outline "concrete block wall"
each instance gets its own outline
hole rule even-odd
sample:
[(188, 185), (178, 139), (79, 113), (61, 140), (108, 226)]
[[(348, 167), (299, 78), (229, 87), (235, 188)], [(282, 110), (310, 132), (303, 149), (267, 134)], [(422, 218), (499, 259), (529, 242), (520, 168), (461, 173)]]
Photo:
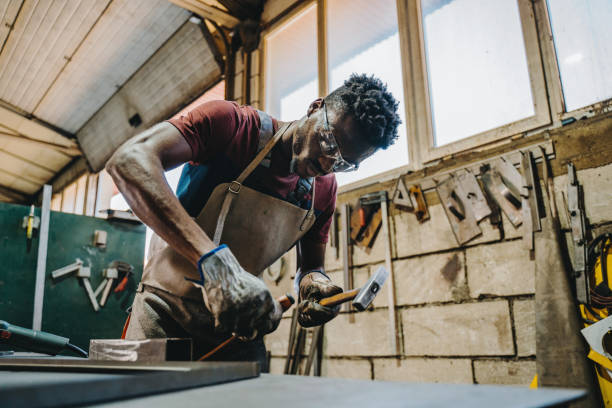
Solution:
[[(335, 377), (424, 382), (528, 385), (536, 374), (535, 319), (535, 263), (523, 245), (521, 227), (515, 229), (504, 216), (503, 231), (493, 228), (487, 218), (481, 222), (482, 236), (462, 246), (457, 245), (441, 205), (433, 202), (429, 207), (431, 219), (420, 225), (413, 214), (399, 211), (391, 206), (390, 217), (397, 318), (401, 353), (397, 355), (390, 343), (388, 301), (385, 287), (368, 311), (354, 314), (354, 323), (345, 312), (325, 326), (323, 376)], [(612, 164), (578, 171), (578, 179), (584, 187), (586, 212), (592, 225), (612, 225), (612, 215), (609, 204), (612, 200)], [(355, 286), (362, 284), (377, 267), (384, 263), (384, 237), (379, 233), (370, 254), (353, 245), (351, 263)], [(288, 312), (277, 331), (267, 336), (265, 340), (272, 357), (272, 373), (283, 373), (291, 317)], [(292, 289), (295, 266), (294, 251), (284, 256), (285, 275), (278, 283), (268, 282), (275, 297)], [(326, 269), (337, 284), (344, 286), (342, 268), (343, 260), (335, 256), (335, 249), (327, 246)], [(566, 191), (566, 175), (555, 178), (555, 192), (558, 196), (558, 207), (562, 213), (564, 204), (561, 193)]]

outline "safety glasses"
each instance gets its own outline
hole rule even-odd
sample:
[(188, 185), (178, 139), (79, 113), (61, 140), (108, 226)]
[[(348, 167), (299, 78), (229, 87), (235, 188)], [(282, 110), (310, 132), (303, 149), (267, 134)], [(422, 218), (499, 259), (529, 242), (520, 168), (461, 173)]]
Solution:
[(329, 126), (325, 102), (323, 103), (324, 109), (325, 129), (320, 134), (320, 144), (322, 152), (325, 156), (335, 159), (335, 161), (332, 167), (331, 171), (336, 172), (350, 172), (358, 169), (358, 165), (349, 162), (342, 158), (338, 145)]

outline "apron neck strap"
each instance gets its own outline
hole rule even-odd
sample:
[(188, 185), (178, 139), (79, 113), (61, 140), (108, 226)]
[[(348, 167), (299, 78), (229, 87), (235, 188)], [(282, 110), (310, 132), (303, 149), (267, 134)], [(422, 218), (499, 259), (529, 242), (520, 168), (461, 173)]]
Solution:
[(244, 181), (260, 163), (280, 139), (289, 127), (293, 122), (289, 122), (276, 132), (272, 138), (256, 156), (243, 171), (235, 181), (242, 184)]

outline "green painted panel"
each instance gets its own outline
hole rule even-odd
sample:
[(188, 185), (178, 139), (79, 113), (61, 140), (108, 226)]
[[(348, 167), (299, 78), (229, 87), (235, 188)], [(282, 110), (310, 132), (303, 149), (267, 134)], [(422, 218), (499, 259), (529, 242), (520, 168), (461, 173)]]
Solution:
[[(70, 338), (72, 343), (86, 349), (91, 338), (119, 338), (127, 315), (125, 310), (131, 305), (137, 284), (142, 274), (145, 242), (145, 225), (56, 212), (51, 212), (43, 310), (42, 330)], [(33, 305), (34, 283), (38, 239), (34, 240), (30, 254), (25, 253), (25, 230), (15, 227), (15, 218), (19, 218), (19, 228), (23, 216), (29, 212), (28, 207), (0, 203), (0, 319), (31, 328)], [(75, 262), (77, 257), (91, 268), (91, 284), (94, 291), (103, 281), (102, 270), (115, 260), (127, 262), (135, 267), (125, 291), (111, 294), (105, 306), (95, 313), (81, 281), (72, 275), (55, 282), (51, 278), (52, 271)], [(107, 246), (103, 249), (92, 246), (95, 230), (107, 231)]]
[[(22, 228), (22, 217), (29, 215), (29, 207), (25, 206), (0, 203), (0, 320), (6, 320), (13, 324), (29, 328), (32, 324), (33, 312), (33, 298), (38, 248), (38, 237), (34, 235), (29, 253), (27, 250), (25, 229)], [(40, 216), (40, 209), (35, 209), (35, 215)]]

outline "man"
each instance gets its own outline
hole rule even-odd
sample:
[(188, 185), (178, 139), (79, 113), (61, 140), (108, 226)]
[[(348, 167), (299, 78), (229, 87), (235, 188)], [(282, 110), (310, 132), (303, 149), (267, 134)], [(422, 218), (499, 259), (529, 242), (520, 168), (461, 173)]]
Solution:
[[(323, 324), (337, 315), (339, 309), (320, 306), (316, 301), (342, 291), (324, 273), (325, 246), (336, 199), (336, 182), (333, 172), (354, 170), (379, 148), (387, 148), (397, 138), (398, 104), (381, 81), (373, 77), (353, 74), (342, 86), (323, 99), (317, 99), (311, 103), (305, 116), (298, 121), (283, 123), (251, 107), (225, 101), (203, 103), (184, 116), (161, 123), (127, 141), (108, 162), (107, 169), (137, 216), (158, 234), (152, 240), (149, 259), (136, 295), (125, 338), (193, 337), (195, 358), (208, 351), (232, 334), (237, 334), (244, 342), (236, 342), (213, 357), (222, 360), (259, 360), (265, 371), (265, 349), (262, 336), (278, 327), (282, 311), (257, 275), (296, 243), (298, 254), (298, 271), (295, 278), (299, 323), (306, 327)], [(164, 178), (164, 171), (186, 162), (175, 197)]]

